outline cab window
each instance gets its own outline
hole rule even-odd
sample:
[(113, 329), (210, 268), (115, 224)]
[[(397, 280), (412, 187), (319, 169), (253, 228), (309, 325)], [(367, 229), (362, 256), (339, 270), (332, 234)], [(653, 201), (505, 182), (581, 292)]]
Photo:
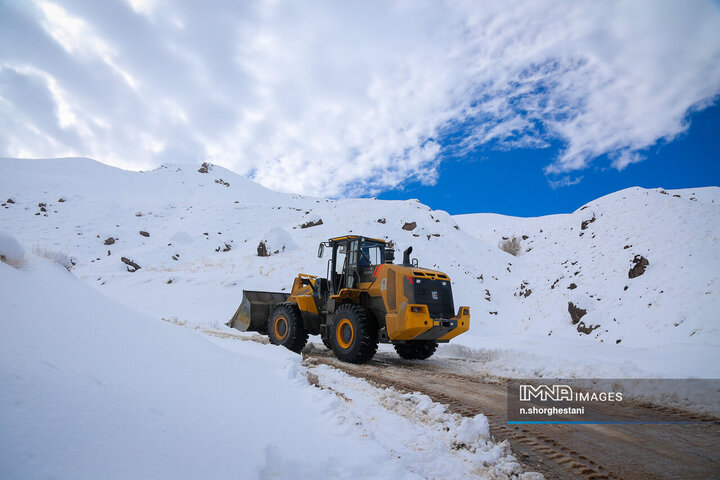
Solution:
[(363, 242), (360, 249), (360, 255), (359, 264), (361, 267), (366, 266), (373, 266), (385, 263), (384, 262), (384, 250), (383, 246), (377, 243)]

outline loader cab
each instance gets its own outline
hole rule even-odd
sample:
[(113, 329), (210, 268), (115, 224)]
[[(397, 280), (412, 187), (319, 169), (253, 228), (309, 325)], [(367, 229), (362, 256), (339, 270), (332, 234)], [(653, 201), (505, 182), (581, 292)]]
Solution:
[(386, 242), (382, 240), (358, 236), (345, 236), (331, 239), (320, 244), (318, 256), (322, 257), (326, 247), (331, 250), (331, 256), (328, 261), (327, 276), (330, 294), (334, 295), (344, 288), (359, 288), (359, 283), (369, 281), (376, 266), (385, 263), (385, 248)]

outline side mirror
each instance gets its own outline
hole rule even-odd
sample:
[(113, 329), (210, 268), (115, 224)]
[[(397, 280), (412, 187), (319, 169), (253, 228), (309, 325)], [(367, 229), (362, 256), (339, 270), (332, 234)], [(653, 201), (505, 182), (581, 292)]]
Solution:
[(320, 243), (319, 245), (318, 252), (318, 258), (322, 258), (324, 253), (324, 243)]

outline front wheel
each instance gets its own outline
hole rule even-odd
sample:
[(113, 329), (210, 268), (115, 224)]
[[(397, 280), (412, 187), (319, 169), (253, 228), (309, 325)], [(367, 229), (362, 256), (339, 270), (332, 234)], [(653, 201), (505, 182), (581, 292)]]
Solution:
[(401, 344), (395, 344), (394, 347), (399, 356), (405, 359), (412, 360), (423, 360), (427, 359), (433, 355), (437, 348), (437, 343), (430, 340), (417, 340), (413, 341), (409, 341)]
[(365, 363), (372, 359), (377, 350), (378, 344), (377, 329), (373, 321), (367, 317), (365, 310), (360, 305), (344, 304), (337, 309), (334, 315), (331, 339), (332, 348), (337, 358), (345, 362), (359, 364)]
[(291, 303), (282, 303), (275, 307), (270, 314), (268, 321), (268, 336), (271, 343), (278, 345), (284, 346), (293, 352), (300, 353), (307, 343), (308, 338), (308, 334), (304, 327), (303, 321), (300, 313), (296, 305)]

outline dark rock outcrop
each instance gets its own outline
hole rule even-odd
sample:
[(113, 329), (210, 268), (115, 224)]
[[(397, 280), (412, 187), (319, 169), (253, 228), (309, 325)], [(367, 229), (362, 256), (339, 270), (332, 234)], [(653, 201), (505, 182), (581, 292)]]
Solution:
[(321, 225), (323, 224), (322, 218), (318, 220), (314, 221), (309, 221), (300, 225), (300, 228), (303, 229)]
[(636, 255), (633, 260), (633, 267), (629, 270), (628, 275), (629, 279), (635, 278), (639, 276), (644, 274), (649, 263), (647, 259), (640, 255)]
[(572, 325), (576, 325), (584, 315), (586, 315), (587, 311), (578, 307), (571, 302), (568, 302), (568, 311), (571, 317)]
[(130, 259), (129, 259), (125, 257), (121, 257), (121, 261), (127, 265), (127, 271), (131, 273), (132, 273), (142, 268), (136, 263)]

